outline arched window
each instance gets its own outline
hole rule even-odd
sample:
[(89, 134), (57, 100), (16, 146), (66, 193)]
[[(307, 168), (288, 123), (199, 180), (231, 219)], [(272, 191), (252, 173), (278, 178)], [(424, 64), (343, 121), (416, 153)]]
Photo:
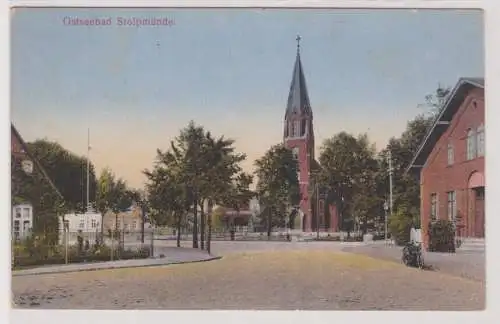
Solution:
[(485, 140), (484, 125), (480, 125), (482, 126), (478, 127), (476, 136), (477, 138), (477, 156), (484, 156), (485, 152)]
[(292, 136), (295, 137), (299, 137), (300, 135), (300, 121), (296, 120), (294, 121), (293, 122), (293, 127), (294, 131)]
[(469, 129), (467, 135), (467, 141), (466, 139), (467, 147), (467, 160), (471, 160), (475, 158), (476, 156), (476, 140), (475, 133), (473, 129)]

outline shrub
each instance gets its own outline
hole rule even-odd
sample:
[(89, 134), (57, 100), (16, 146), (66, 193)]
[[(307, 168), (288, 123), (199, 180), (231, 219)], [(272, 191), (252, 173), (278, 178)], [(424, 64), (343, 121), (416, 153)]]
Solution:
[(403, 207), (398, 209), (396, 213), (395, 213), (389, 218), (389, 222), (388, 226), (391, 234), (391, 238), (394, 238), (395, 244), (400, 246), (405, 245), (410, 241), (410, 235), (411, 229), (413, 225), (413, 217), (408, 213), (406, 208)]
[(440, 220), (429, 223), (429, 229), (428, 233), (429, 241), (429, 251), (436, 252), (446, 252), (455, 253), (455, 228), (453, 222), (446, 220)]
[[(34, 254), (25, 246), (21, 245), (15, 245), (13, 248), (13, 261), (12, 268), (22, 268), (46, 265), (65, 264), (65, 250), (61, 245), (51, 249), (50, 253)], [(78, 244), (68, 247), (68, 263), (101, 262), (111, 260), (112, 249), (104, 245), (95, 245), (90, 249), (82, 252)], [(143, 247), (136, 250), (126, 249), (114, 249), (113, 254), (115, 259), (140, 259), (150, 257), (150, 249), (147, 247)]]

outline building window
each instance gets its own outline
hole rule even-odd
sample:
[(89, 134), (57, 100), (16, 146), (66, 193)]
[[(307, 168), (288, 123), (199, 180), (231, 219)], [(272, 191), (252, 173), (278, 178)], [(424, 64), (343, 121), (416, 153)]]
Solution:
[(116, 221), (116, 229), (121, 229), (120, 219), (118, 218)]
[(67, 229), (69, 229), (69, 220), (65, 219), (64, 222), (64, 227)]
[(475, 158), (476, 156), (476, 140), (475, 133), (473, 129), (469, 129), (467, 135), (467, 160), (471, 160)]
[(13, 235), (15, 240), (18, 240), (20, 237), (20, 222), (19, 220), (15, 220), (13, 226)]
[(21, 208), (17, 207), (19, 208), (15, 208), (15, 218), (21, 218)]
[(454, 191), (452, 191), (447, 193), (448, 197), (448, 208), (447, 206), (448, 212), (448, 219), (452, 221), (455, 221), (456, 219), (456, 211), (457, 213), (456, 206), (456, 192)]
[(454, 162), (454, 153), (453, 146), (450, 142), (447, 147), (447, 161), (448, 165), (452, 165)]
[(91, 222), (91, 226), (92, 228), (96, 228), (97, 226), (97, 220), (96, 219), (92, 219)]
[(437, 220), (438, 218), (438, 198), (436, 193), (432, 193), (434, 194), (431, 194), (431, 220)]
[(292, 150), (292, 154), (294, 159), (297, 160), (298, 160), (299, 156), (299, 149), (298, 147), (294, 147)]
[(477, 141), (477, 156), (484, 156), (485, 152), (485, 138), (484, 127), (482, 124), (477, 130), (477, 135), (476, 133)]
[(134, 220), (132, 222), (132, 229), (137, 229), (137, 222), (138, 221)]
[(31, 228), (31, 224), (29, 223), (32, 223), (28, 220), (24, 220), (23, 223), (23, 235), (25, 238), (28, 234), (29, 236), (29, 232)]
[(81, 229), (83, 229), (85, 226), (85, 221), (82, 217), (80, 220), (79, 227)]

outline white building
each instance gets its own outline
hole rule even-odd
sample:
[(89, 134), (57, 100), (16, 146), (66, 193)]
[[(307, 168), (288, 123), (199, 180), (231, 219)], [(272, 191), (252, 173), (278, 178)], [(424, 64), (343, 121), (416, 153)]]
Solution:
[(26, 238), (30, 235), (33, 224), (33, 207), (29, 204), (21, 204), (13, 207), (12, 214), (12, 235), (13, 239), (18, 240)]
[(61, 215), (59, 218), (59, 240), (62, 245), (64, 237), (64, 225), (65, 225), (68, 235), (68, 244), (76, 244), (78, 235), (80, 231), (84, 238), (91, 240), (92, 242), (96, 240), (97, 234), (101, 232), (102, 215), (99, 213), (89, 212), (84, 213), (76, 213), (68, 214), (64, 215), (64, 224), (63, 223), (63, 218)]

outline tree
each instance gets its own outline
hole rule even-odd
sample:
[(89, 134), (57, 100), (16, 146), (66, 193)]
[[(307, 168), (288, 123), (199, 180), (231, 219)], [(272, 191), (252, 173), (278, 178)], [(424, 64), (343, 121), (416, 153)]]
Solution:
[(141, 190), (133, 190), (131, 191), (132, 201), (135, 203), (140, 207), (141, 211), (141, 243), (144, 243), (146, 214), (150, 207), (149, 203), (147, 199), (147, 194), (145, 191)]
[(341, 229), (347, 231), (349, 236), (357, 220), (361, 220), (364, 224), (363, 231), (367, 231), (367, 225), (377, 213), (377, 209), (381, 209), (380, 201), (376, 197), (376, 176), (378, 169), (378, 164), (375, 154), (375, 146), (369, 140), (367, 135), (363, 134), (356, 137), (345, 132), (341, 132), (323, 142), (321, 149), (319, 160), (321, 167), (316, 176), (317, 180), (333, 199), (338, 207), (341, 215)]
[(268, 237), (271, 235), (272, 226), (284, 224), (285, 214), (289, 212), (291, 207), (297, 205), (300, 200), (300, 188), (297, 174), (298, 170), (298, 162), (294, 157), (292, 151), (282, 144), (278, 144), (270, 148), (262, 157), (255, 161), (256, 170), (255, 173), (258, 179), (256, 191), (260, 201), (264, 206), (264, 211), (266, 215)]
[(434, 93), (429, 94), (425, 96), (425, 103), (418, 106), (428, 109), (431, 116), (435, 116), (440, 112), (444, 105), (447, 99), (451, 92), (451, 88), (446, 86), (438, 85), (438, 86)]
[(157, 163), (152, 171), (145, 170), (144, 173), (148, 179), (146, 186), (147, 195), (150, 209), (151, 209), (150, 220), (156, 225), (162, 226), (173, 223), (176, 229), (177, 237), (177, 246), (180, 247), (180, 237), (182, 221), (190, 210), (193, 199), (192, 194), (183, 181), (183, 176), (175, 164), (176, 160), (172, 159), (172, 155), (157, 150)]
[(416, 224), (415, 219), (419, 217), (420, 211), (420, 187), (418, 177), (414, 174), (406, 172), (408, 165), (417, 152), (434, 120), (436, 115), (440, 112), (450, 93), (450, 88), (439, 86), (434, 93), (430, 94), (425, 97), (425, 104), (421, 105), (427, 108), (429, 113), (420, 114), (408, 122), (405, 130), (399, 138), (391, 138), (386, 148), (380, 152), (379, 157), (380, 170), (379, 179), (380, 187), (385, 188), (386, 198), (389, 192), (388, 169), (388, 165), (387, 158), (390, 151), (393, 170), (393, 204), (395, 212), (392, 216), (392, 223), (397, 225), (391, 226), (391, 230), (400, 232), (409, 224)]
[[(225, 198), (225, 206), (233, 208), (236, 212), (238, 217), (239, 217), (242, 206), (248, 206), (250, 199), (254, 197), (255, 194), (249, 189), (250, 186), (253, 181), (253, 176), (244, 172), (240, 172), (236, 177), (231, 186), (230, 192)], [(234, 223), (230, 224), (232, 230), (234, 230)]]
[(186, 186), (185, 190), (192, 193), (192, 199), (191, 203), (193, 214), (193, 248), (198, 248), (198, 204), (200, 197), (201, 186), (202, 182), (203, 170), (207, 161), (203, 160), (203, 146), (205, 142), (205, 129), (201, 126), (197, 126), (192, 120), (186, 128), (182, 129), (179, 136), (175, 140), (171, 142), (171, 151), (167, 152), (167, 158), (179, 170), (177, 175)]
[(104, 234), (104, 218), (107, 212), (110, 210), (112, 201), (112, 190), (115, 185), (115, 176), (109, 168), (104, 168), (101, 172), (98, 181), (96, 193), (96, 208), (102, 216), (101, 227), (101, 234)]
[(120, 233), (120, 229), (118, 227), (118, 217), (119, 213), (124, 212), (129, 209), (132, 204), (132, 195), (131, 191), (127, 187), (126, 183), (123, 179), (119, 179), (113, 183), (109, 191), (109, 207), (115, 216), (115, 233)]
[(211, 217), (212, 225), (213, 228), (219, 229), (223, 227), (223, 218), (225, 214), (226, 210), (225, 208), (221, 206), (217, 206), (212, 212), (210, 216)]
[(190, 122), (188, 126), (182, 130), (180, 135), (170, 143), (170, 149), (166, 151), (158, 150), (155, 168), (151, 171), (145, 170), (148, 182), (149, 199), (152, 207), (166, 216), (165, 221), (174, 216), (179, 230), (180, 218), (192, 210), (193, 216), (193, 247), (198, 248), (197, 234), (198, 220), (198, 209), (201, 209), (201, 248), (204, 248), (206, 220), (204, 206), (207, 200), (210, 209), (214, 204), (222, 202), (228, 194), (234, 175), (241, 170), (239, 163), (245, 159), (245, 155), (236, 153), (233, 146), (234, 141), (223, 137), (213, 138), (210, 132), (205, 131), (203, 127)]
[[(43, 139), (39, 139), (35, 141), (27, 144), (29, 151), (40, 163), (63, 196), (67, 206), (71, 210), (85, 211), (86, 206), (86, 198), (87, 184), (86, 180), (87, 174), (87, 159), (79, 156), (69, 151), (56, 142), (51, 142)], [(90, 163), (89, 191), (90, 197), (95, 197), (97, 184), (94, 167), (92, 163)]]
[[(230, 197), (238, 197), (241, 201), (248, 192), (244, 189), (245, 184), (249, 181), (247, 188), (252, 181), (251, 176), (240, 173), (239, 178), (233, 179), (241, 171), (240, 162), (246, 159), (246, 155), (236, 152), (234, 146), (234, 140), (224, 138), (224, 136), (217, 138), (213, 138), (210, 132), (206, 132), (203, 147), (203, 158), (207, 162), (203, 171), (202, 183), (200, 193), (200, 199), (199, 203), (201, 211), (201, 249), (204, 247), (206, 218), (204, 208), (204, 202), (208, 201), (208, 222), (207, 249), (210, 253), (210, 240), (212, 225), (212, 216), (211, 216), (213, 205), (227, 202)], [(234, 187), (235, 182), (240, 187)]]

